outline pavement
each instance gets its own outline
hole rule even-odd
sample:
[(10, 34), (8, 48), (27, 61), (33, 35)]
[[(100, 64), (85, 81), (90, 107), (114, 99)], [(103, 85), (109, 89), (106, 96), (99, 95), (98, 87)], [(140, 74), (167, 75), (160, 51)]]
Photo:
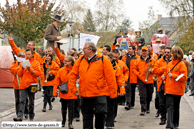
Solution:
[[(151, 104), (150, 114), (146, 114), (145, 116), (141, 116), (139, 115), (140, 111), (140, 102), (139, 98), (138, 91), (136, 91), (136, 96), (135, 105), (134, 109), (127, 111), (123, 108), (125, 107), (119, 105), (118, 112), (118, 114), (116, 118), (117, 122), (115, 122), (115, 129), (165, 129), (165, 125), (159, 125), (160, 119), (161, 118), (156, 118), (155, 115), (156, 111), (154, 105), (154, 100), (155, 94), (153, 94), (153, 100)], [(61, 122), (61, 106), (58, 97), (53, 103), (53, 110), (48, 110), (48, 106), (46, 112), (42, 112), (43, 102), (42, 92), (37, 92), (35, 98), (35, 117), (34, 122), (43, 121), (52, 121)], [(11, 88), (0, 88), (0, 123), (7, 121), (13, 122), (13, 117), (16, 117), (14, 103), (14, 90)], [(179, 129), (194, 129), (194, 101), (193, 97), (189, 96), (189, 93), (187, 93), (181, 98), (180, 111), (180, 122)], [(82, 117), (81, 117), (79, 122), (73, 121), (73, 125), (75, 129), (81, 129), (83, 128)], [(68, 128), (67, 124), (68, 122), (67, 120), (65, 128)], [(30, 120), (23, 120), (23, 122), (27, 122)], [(6, 129), (1, 126), (0, 125), (0, 129)]]

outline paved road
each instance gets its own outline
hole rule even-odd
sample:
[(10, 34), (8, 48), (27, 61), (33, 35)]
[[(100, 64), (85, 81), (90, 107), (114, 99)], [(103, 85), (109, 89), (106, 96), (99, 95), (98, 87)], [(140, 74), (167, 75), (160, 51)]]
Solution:
[[(119, 106), (118, 115), (116, 119), (117, 121), (115, 124), (115, 129), (165, 129), (165, 125), (159, 125), (160, 119), (154, 117), (156, 111), (154, 107), (154, 101), (151, 102), (151, 113), (144, 116), (139, 115), (140, 111), (140, 107), (139, 100), (138, 91), (136, 91), (136, 103), (135, 108), (128, 111), (124, 110), (124, 106)], [(38, 92), (37, 94), (36, 92), (36, 97), (35, 106), (36, 104), (35, 111), (35, 121), (56, 121), (60, 122), (61, 120), (61, 116), (60, 112), (61, 106), (58, 98), (54, 101), (53, 106), (53, 110), (47, 110), (46, 113), (42, 112), (42, 105), (43, 107), (42, 98), (42, 92)], [(180, 125), (179, 129), (194, 129), (194, 101), (193, 97), (188, 96), (189, 92), (182, 97), (181, 102), (181, 107), (180, 116), (181, 114), (180, 121)], [(12, 121), (13, 117), (15, 117), (14, 104), (14, 102), (13, 89), (0, 89), (0, 94), (1, 92), (0, 99), (0, 121)], [(73, 125), (75, 129), (82, 129), (82, 117), (80, 122), (73, 122)], [(67, 122), (66, 124), (66, 129), (67, 127)], [(26, 121), (30, 121), (28, 120), (23, 120)]]

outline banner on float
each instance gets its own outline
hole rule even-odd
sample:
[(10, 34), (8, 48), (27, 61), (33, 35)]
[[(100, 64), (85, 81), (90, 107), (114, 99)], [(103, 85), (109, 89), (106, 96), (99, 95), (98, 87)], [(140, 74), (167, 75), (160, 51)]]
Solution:
[(157, 54), (161, 54), (158, 52), (160, 51), (160, 47), (166, 44), (152, 44), (153, 49), (153, 53)]
[(90, 41), (94, 43), (96, 45), (100, 37), (100, 36), (93, 35), (82, 33), (80, 33), (80, 41), (79, 48), (82, 48), (83, 50), (85, 43), (85, 42)]

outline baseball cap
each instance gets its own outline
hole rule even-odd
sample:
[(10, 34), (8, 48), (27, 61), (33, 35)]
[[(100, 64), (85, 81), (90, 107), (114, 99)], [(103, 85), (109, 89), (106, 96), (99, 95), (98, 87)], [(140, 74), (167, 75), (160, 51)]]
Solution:
[(145, 46), (143, 46), (141, 50), (147, 50), (149, 49)]

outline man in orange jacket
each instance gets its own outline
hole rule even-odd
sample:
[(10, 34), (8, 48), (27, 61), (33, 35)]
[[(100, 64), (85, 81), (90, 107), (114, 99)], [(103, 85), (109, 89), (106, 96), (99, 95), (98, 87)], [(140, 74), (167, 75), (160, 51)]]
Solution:
[[(33, 53), (34, 59), (36, 59), (40, 64), (41, 58), (41, 57), (35, 50), (35, 42), (33, 41), (29, 41), (27, 45), (27, 48), (29, 48), (33, 50), (34, 54)], [(20, 51), (26, 52), (25, 51), (25, 50), (18, 48), (14, 42), (13, 37), (12, 39), (12, 34), (10, 34), (9, 38), (9, 42), (13, 51), (17, 56)]]
[(77, 76), (79, 76), (80, 80), (79, 79), (80, 96), (82, 96), (81, 101), (81, 108), (83, 116), (83, 129), (93, 129), (93, 116), (95, 113), (95, 128), (98, 129), (104, 129), (104, 126), (107, 109), (107, 102), (106, 97), (107, 93), (107, 89), (106, 87), (108, 86), (110, 98), (116, 98), (117, 96), (117, 89), (116, 80), (114, 75), (114, 71), (111, 63), (108, 59), (107, 57), (100, 55), (102, 54), (97, 53), (97, 49), (94, 43), (92, 42), (86, 42), (83, 49), (84, 53), (84, 56), (81, 56), (75, 63), (70, 76), (68, 86), (69, 84), (69, 88), (72, 92), (77, 94), (77, 90), (75, 84), (76, 84)]
[(162, 83), (162, 78), (161, 80), (163, 73), (164, 75), (164, 68), (169, 64), (167, 63), (171, 62), (171, 47), (167, 47), (169, 46), (165, 47), (165, 56), (164, 54), (163, 58), (159, 59), (156, 63), (156, 64), (155, 68), (156, 67), (154, 71), (154, 74), (158, 75), (157, 86), (157, 91), (155, 92), (158, 92), (159, 102), (159, 114), (161, 114), (161, 123), (160, 121), (159, 125), (164, 125), (166, 122), (166, 112), (167, 114), (166, 109), (166, 95), (164, 95), (164, 91), (159, 91), (159, 89)]
[(145, 115), (145, 112), (150, 113), (150, 103), (152, 99), (153, 89), (153, 74), (155, 66), (155, 59), (151, 58), (152, 57), (148, 55), (148, 48), (145, 46), (143, 46), (141, 52), (142, 55), (141, 56), (135, 63), (132, 71), (138, 78), (139, 91), (140, 97), (141, 111), (140, 115)]
[(26, 59), (28, 59), (31, 65), (32, 66), (26, 66), (26, 68), (24, 68), (21, 64), (17, 73), (20, 78), (21, 76), (20, 89), (20, 94), (19, 111), (17, 117), (18, 118), (13, 118), (14, 121), (22, 121), (23, 117), (24, 110), (26, 102), (27, 95), (29, 98), (29, 113), (30, 121), (33, 121), (35, 113), (34, 112), (34, 101), (35, 93), (31, 93), (31, 86), (34, 82), (35, 83), (38, 85), (38, 77), (39, 77), (41, 73), (40, 66), (39, 62), (33, 58), (33, 50), (31, 49), (27, 49), (25, 50), (26, 54)]
[(126, 89), (126, 96), (125, 94), (126, 100), (126, 105), (125, 109), (128, 110), (130, 110), (131, 107), (132, 109), (135, 105), (135, 90), (137, 83), (137, 77), (132, 71), (133, 66), (134, 64), (137, 60), (138, 58), (139, 60), (139, 56), (135, 54), (135, 50), (136, 50), (135, 46), (131, 45), (128, 47), (128, 51), (127, 55), (126, 55), (121, 59), (127, 66), (129, 70), (129, 78), (126, 83), (127, 84)]

